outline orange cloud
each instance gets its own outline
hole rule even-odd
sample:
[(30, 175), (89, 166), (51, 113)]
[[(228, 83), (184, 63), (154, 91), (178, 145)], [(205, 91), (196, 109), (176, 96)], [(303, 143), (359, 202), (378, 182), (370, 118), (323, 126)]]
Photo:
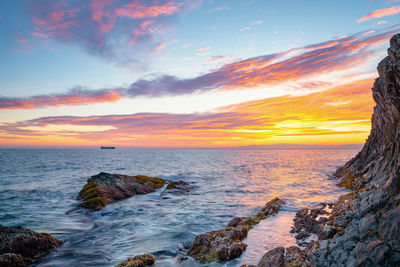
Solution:
[[(362, 143), (369, 133), (373, 102), (371, 95), (372, 79), (365, 79), (332, 88), (319, 92), (301, 96), (284, 96), (264, 99), (221, 108), (216, 111), (208, 113), (178, 114), (156, 113), (143, 113), (127, 115), (118, 115), (79, 117), (65, 116), (40, 118), (28, 121), (0, 125), (0, 145), (15, 144), (30, 144), (34, 143), (52, 145), (97, 145), (105, 142), (120, 146), (153, 147), (214, 147), (284, 143), (323, 144), (335, 144)], [(91, 131), (84, 131), (82, 126), (90, 127)], [(67, 143), (61, 142), (63, 136), (68, 139)], [(62, 129), (68, 126), (68, 132)]]
[(379, 18), (387, 16), (394, 15), (400, 13), (400, 6), (392, 6), (394, 7), (380, 9), (369, 13), (356, 21), (359, 23), (372, 19)]

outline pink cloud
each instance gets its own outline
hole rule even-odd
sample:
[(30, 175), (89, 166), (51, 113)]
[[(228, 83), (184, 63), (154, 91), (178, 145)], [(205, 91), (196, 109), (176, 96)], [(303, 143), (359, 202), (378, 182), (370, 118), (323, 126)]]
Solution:
[(176, 19), (187, 10), (196, 6), (193, 2), (186, 0), (177, 2), (170, 0), (115, 0), (62, 1), (58, 2), (49, 0), (27, 1), (33, 23), (32, 35), (47, 38), (51, 38), (61, 42), (74, 43), (78, 44), (91, 54), (111, 60), (121, 64), (140, 64), (140, 62), (148, 62), (149, 54), (160, 49), (160, 44)]
[(104, 90), (94, 91), (85, 90), (80, 88), (76, 88), (65, 94), (46, 95), (30, 97), (31, 98), (8, 98), (0, 97), (0, 109), (31, 109), (51, 107), (56, 107), (64, 105), (82, 105), (94, 103), (114, 102), (120, 100), (122, 97), (121, 93), (117, 90)]
[(145, 5), (138, 1), (133, 2), (125, 5), (121, 8), (117, 9), (116, 12), (117, 16), (124, 17), (130, 17), (135, 19), (148, 18), (153, 18), (159, 16), (171, 15), (179, 11), (183, 4), (184, 3), (171, 2), (167, 2), (162, 5), (156, 5), (158, 4), (150, 5)]
[(359, 23), (372, 19), (379, 18), (387, 16), (394, 15), (400, 13), (400, 6), (392, 6), (394, 7), (380, 9), (375, 11), (371, 12), (357, 20), (358, 24)]
[(203, 64), (208, 64), (222, 61), (226, 59), (228, 59), (224, 56), (213, 56), (212, 58), (203, 62)]
[(206, 51), (210, 49), (212, 47), (209, 46), (205, 46), (207, 47), (202, 47), (197, 49), (197, 51)]
[(31, 32), (31, 34), (35, 36), (44, 38), (48, 38), (48, 35), (43, 33), (35, 32)]

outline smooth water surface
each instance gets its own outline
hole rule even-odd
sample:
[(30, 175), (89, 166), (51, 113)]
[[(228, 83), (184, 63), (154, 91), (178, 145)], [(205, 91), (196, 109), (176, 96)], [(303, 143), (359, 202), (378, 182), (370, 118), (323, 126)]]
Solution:
[[(335, 181), (328, 179), (336, 169), (356, 154), (355, 150), (170, 150), (137, 150), (121, 149), (111, 150), (89, 149), (0, 149), (0, 225), (21, 225), (36, 231), (47, 232), (64, 241), (63, 246), (41, 260), (40, 264), (56, 266), (111, 266), (130, 256), (152, 252), (157, 258), (156, 266), (201, 266), (191, 259), (181, 261), (195, 236), (201, 233), (222, 228), (235, 216), (255, 215), (267, 201), (278, 195), (287, 203), (276, 216), (266, 219), (252, 229), (244, 242), (248, 244), (247, 249), (240, 258), (223, 265), (238, 266), (242, 264), (255, 264), (267, 250), (277, 246), (295, 245), (295, 240), (289, 232), (295, 212), (302, 207), (309, 207), (320, 202), (335, 200), (344, 190), (335, 186)], [(173, 180), (183, 180), (195, 186), (190, 194), (180, 195), (157, 192), (145, 195), (138, 195), (126, 200), (109, 205), (101, 211), (93, 212), (78, 208), (77, 194), (90, 176), (102, 171), (132, 175), (141, 174)], [(219, 267), (223, 264), (211, 264)]]

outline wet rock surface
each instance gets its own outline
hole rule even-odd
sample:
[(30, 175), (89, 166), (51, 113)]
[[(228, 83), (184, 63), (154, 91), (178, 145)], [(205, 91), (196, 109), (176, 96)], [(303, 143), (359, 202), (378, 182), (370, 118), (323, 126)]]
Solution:
[(154, 264), (155, 262), (155, 258), (153, 255), (149, 254), (145, 254), (141, 255), (138, 255), (134, 257), (130, 258), (129, 258), (125, 260), (119, 264), (114, 266), (115, 267), (141, 267), (150, 266)]
[(46, 233), (40, 233), (18, 226), (14, 227), (0, 226), (0, 266), (5, 266), (9, 267), (18, 266), (27, 266), (34, 263), (39, 257), (45, 255), (53, 249), (63, 244), (63, 242)]
[(277, 213), (281, 207), (285, 202), (279, 198), (275, 198), (267, 203), (259, 213), (254, 217), (237, 217), (232, 219), (228, 224), (226, 228), (201, 234), (196, 237), (192, 245), (187, 253), (187, 255), (202, 263), (206, 263), (214, 261), (221, 262), (232, 260), (240, 256), (248, 245), (241, 241), (247, 236), (249, 230), (263, 219), (267, 218)]
[(155, 177), (151, 177), (142, 175), (131, 176), (119, 174), (112, 174), (102, 172), (93, 176), (87, 180), (87, 184), (82, 188), (77, 197), (77, 199), (82, 201), (80, 205), (81, 207), (93, 210), (99, 210), (108, 205), (109, 204), (131, 197), (137, 194), (145, 194), (154, 192), (167, 184), (167, 190), (182, 193), (186, 193), (190, 191), (190, 187), (185, 181), (170, 181)]
[(306, 256), (304, 251), (299, 248), (294, 246), (288, 248), (280, 247), (275, 248), (270, 250), (266, 253), (263, 256), (259, 262), (256, 266), (259, 267), (280, 267), (291, 266), (304, 267), (311, 266), (309, 262), (306, 260)]

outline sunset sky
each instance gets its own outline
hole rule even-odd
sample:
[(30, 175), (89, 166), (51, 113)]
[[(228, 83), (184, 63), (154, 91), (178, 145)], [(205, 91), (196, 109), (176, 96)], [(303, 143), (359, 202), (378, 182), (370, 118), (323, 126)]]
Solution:
[(400, 31), (400, 0), (329, 1), (267, 0), (173, 0), (72, 0), (68, 1), (46, 0), (0, 1), (0, 147), (65, 146), (99, 146), (173, 148), (214, 147), (280, 144), (313, 144), (330, 145), (363, 143), (368, 136), (374, 103), (371, 94), (371, 88), (377, 75), (376, 68), (378, 62), (385, 57), (390, 37)]

